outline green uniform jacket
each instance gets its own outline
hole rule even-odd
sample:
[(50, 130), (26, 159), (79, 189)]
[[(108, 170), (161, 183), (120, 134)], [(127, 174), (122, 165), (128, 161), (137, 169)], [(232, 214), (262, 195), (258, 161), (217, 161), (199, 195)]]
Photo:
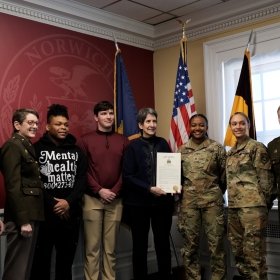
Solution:
[(39, 221), (44, 220), (43, 193), (38, 164), (36, 160), (35, 153), (33, 146), (28, 140), (17, 133), (14, 133), (12, 137), (5, 143), (1, 149), (1, 155), (0, 159), (1, 165), (1, 170), (4, 176), (4, 178), (6, 197), (4, 215), (5, 222), (11, 221), (15, 223), (19, 226), (35, 221)]
[(271, 200), (271, 203), (277, 196), (278, 193), (278, 205), (279, 203), (278, 209), (280, 209), (279, 207), (280, 205), (279, 193), (280, 183), (280, 137), (278, 137), (269, 142), (268, 145), (268, 152), (271, 160), (272, 166), (272, 170), (274, 174), (274, 188)]
[(225, 190), (225, 161), (226, 153), (224, 148), (218, 143), (210, 139), (204, 140), (198, 147), (191, 139), (179, 148), (179, 152), (181, 152), (182, 162), (183, 186), (183, 194), (181, 207), (181, 211), (184, 211), (184, 208), (197, 208), (210, 207), (216, 205), (223, 205), (223, 193)]
[(226, 167), (226, 171), (228, 195), (228, 208), (234, 208), (264, 206), (269, 205), (273, 187), (273, 175), (271, 171), (271, 164), (266, 147), (261, 143), (254, 140), (248, 137), (240, 146), (233, 147), (227, 154)]

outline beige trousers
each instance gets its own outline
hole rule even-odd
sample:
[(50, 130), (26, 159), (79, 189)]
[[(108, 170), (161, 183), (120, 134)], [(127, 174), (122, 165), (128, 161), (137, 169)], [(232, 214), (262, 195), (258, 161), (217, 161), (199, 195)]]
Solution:
[(84, 223), (85, 256), (85, 264), (84, 271), (86, 280), (98, 280), (100, 274), (102, 280), (115, 280), (115, 272), (116, 258), (115, 251), (116, 241), (122, 214), (122, 203), (121, 199), (117, 199), (109, 204), (104, 204), (97, 198), (86, 195), (84, 195), (83, 217)]

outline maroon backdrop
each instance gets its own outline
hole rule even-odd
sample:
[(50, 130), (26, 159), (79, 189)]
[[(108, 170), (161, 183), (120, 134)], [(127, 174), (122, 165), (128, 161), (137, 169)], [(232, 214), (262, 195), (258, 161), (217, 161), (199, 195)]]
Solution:
[[(27, 107), (36, 109), (40, 115), (39, 137), (44, 132), (47, 107), (53, 103), (65, 104), (69, 108), (71, 132), (77, 137), (95, 128), (93, 117), (92, 108), (98, 101), (105, 100), (113, 101), (114, 65), (115, 46), (113, 41), (106, 40), (16, 17), (0, 13), (0, 34), (1, 38), (0, 51), (0, 145), (10, 137), (12, 130), (11, 117), (14, 110), (21, 107)], [(153, 70), (153, 52), (123, 44), (119, 44), (126, 67), (128, 75), (138, 108), (149, 106), (154, 107)], [(4, 204), (4, 197), (3, 178), (0, 178), (0, 209)]]

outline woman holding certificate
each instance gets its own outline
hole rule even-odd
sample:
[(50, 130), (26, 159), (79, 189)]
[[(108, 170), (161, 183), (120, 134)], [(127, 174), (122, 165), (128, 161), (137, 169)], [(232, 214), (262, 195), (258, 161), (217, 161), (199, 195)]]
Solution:
[(123, 177), (124, 191), (123, 195), (124, 211), (126, 214), (126, 220), (131, 229), (133, 245), (133, 266), (134, 280), (144, 280), (148, 279), (147, 272), (147, 255), (149, 231), (151, 226), (153, 231), (154, 241), (158, 265), (159, 279), (164, 280), (171, 280), (171, 255), (169, 239), (169, 235), (172, 223), (173, 203), (173, 197), (165, 192), (158, 186), (156, 186), (156, 166), (157, 152), (171, 152), (168, 143), (162, 138), (156, 136), (157, 120), (157, 113), (154, 109), (148, 108), (143, 108), (138, 113), (137, 120), (141, 133), (141, 137), (131, 142), (126, 149), (124, 154), (123, 173)]
[(209, 250), (211, 255), (211, 270), (212, 280), (219, 280), (226, 279), (225, 258), (225, 253), (223, 249), (224, 225), (223, 196), (225, 189), (225, 163), (226, 153), (224, 148), (217, 142), (208, 138), (207, 134), (208, 124), (207, 118), (201, 114), (196, 114), (191, 117), (190, 122), (190, 140), (179, 148), (182, 159), (182, 173), (183, 181), (182, 198), (179, 211), (178, 220), (178, 228), (184, 239), (184, 244), (182, 250), (183, 260), (188, 280), (200, 279), (199, 246), (201, 227), (203, 227), (207, 237)]

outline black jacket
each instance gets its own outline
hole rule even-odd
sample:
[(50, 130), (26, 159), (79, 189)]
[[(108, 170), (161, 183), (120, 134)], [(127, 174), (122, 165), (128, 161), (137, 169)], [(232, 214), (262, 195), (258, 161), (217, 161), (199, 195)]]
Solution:
[(77, 213), (81, 214), (81, 199), (86, 187), (87, 160), (84, 154), (76, 144), (76, 140), (74, 136), (70, 134), (68, 134), (65, 140), (58, 145), (53, 142), (46, 132), (39, 140), (39, 141), (34, 144), (40, 168), (41, 177), (45, 194), (46, 212), (52, 213), (53, 207), (56, 203), (54, 198), (61, 198), (67, 200), (70, 206), (70, 214)]
[(150, 187), (156, 185), (156, 164), (157, 152), (170, 152), (170, 148), (166, 140), (160, 137), (155, 136), (150, 138), (139, 138), (131, 142), (126, 149), (124, 154), (123, 175), (123, 203), (127, 205), (142, 206), (152, 206), (173, 203), (173, 198), (169, 193), (165, 196), (157, 197), (150, 193)]

